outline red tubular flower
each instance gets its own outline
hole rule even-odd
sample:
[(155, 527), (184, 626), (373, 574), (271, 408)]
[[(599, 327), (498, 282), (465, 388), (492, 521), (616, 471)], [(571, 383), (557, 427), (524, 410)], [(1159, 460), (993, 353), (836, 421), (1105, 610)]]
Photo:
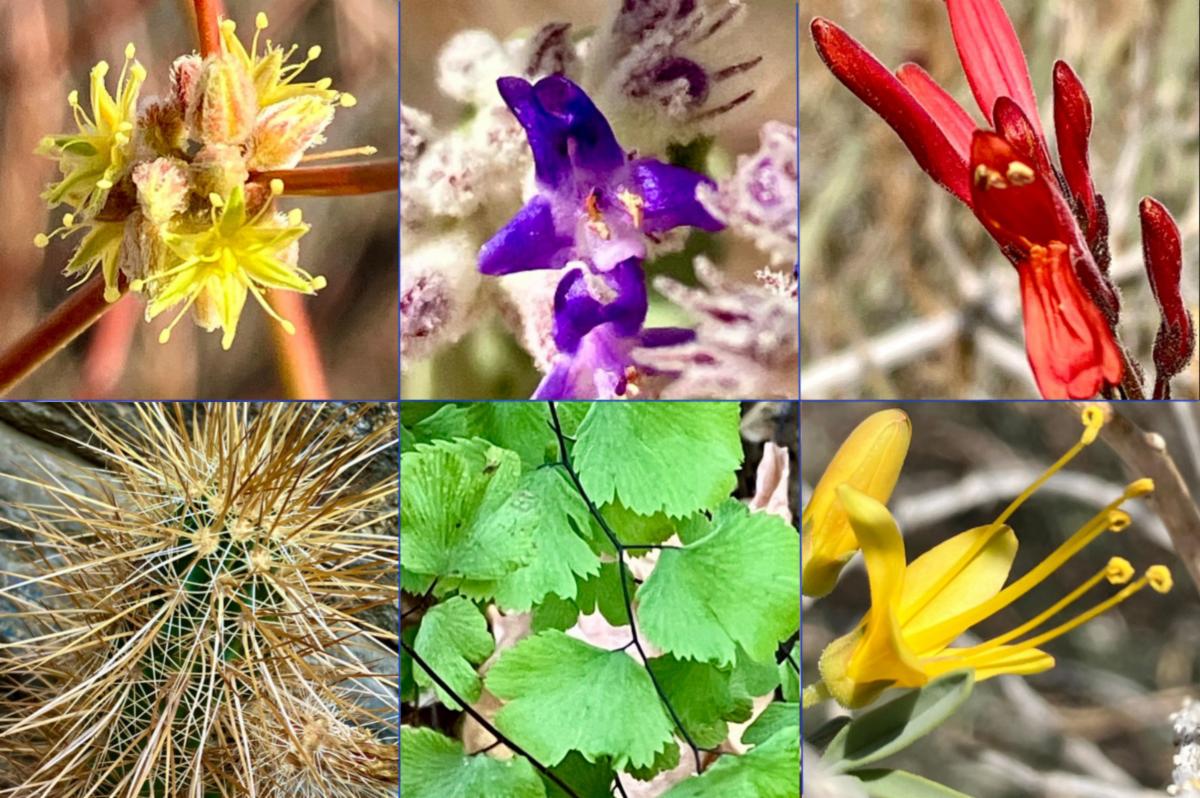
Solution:
[(816, 18), (810, 27), (818, 52), (833, 74), (897, 132), (923, 169), (973, 211), (1019, 271), (1025, 315), (1026, 348), (1039, 388), (1046, 398), (1087, 398), (1123, 381), (1126, 368), (1115, 334), (1120, 298), (1107, 276), (1107, 224), (1102, 201), (1092, 185), (1086, 152), (1091, 126), (1090, 101), (1068, 66), (1056, 67), (1056, 130), (1064, 161), (1065, 178), (1050, 160), (1026, 60), (1011, 23), (999, 0), (945, 0), (960, 60), (983, 115), (996, 132), (980, 129), (967, 112), (919, 66), (905, 63), (894, 75), (855, 40), (828, 20)]
[(1169, 380), (1186, 368), (1195, 353), (1196, 341), (1195, 322), (1184, 301), (1182, 290), (1182, 253), (1179, 229), (1168, 210), (1155, 199), (1148, 197), (1141, 200), (1140, 211), (1145, 265), (1162, 318), (1154, 344), (1153, 355), (1157, 373), (1154, 399), (1169, 399)]

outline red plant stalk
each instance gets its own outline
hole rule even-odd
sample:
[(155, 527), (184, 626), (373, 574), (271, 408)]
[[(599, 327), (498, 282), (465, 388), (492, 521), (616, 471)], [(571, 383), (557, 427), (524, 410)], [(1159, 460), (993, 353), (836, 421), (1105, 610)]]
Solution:
[[(6, 394), (16, 385), (78, 337), (113, 307), (104, 297), (105, 287), (103, 279), (97, 277), (73, 294), (35, 327), (0, 356), (0, 395)], [(124, 293), (129, 285), (122, 274), (119, 281), (119, 289)]]
[(399, 161), (394, 159), (358, 163), (303, 167), (254, 173), (251, 177), (251, 182), (267, 185), (274, 179), (282, 179), (284, 186), (284, 195), (332, 196), (345, 196), (396, 191), (399, 185)]
[(285, 393), (290, 399), (319, 400), (330, 399), (330, 394), (319, 348), (310, 319), (301, 294), (285, 291), (272, 291), (268, 299), (276, 312), (295, 326), (294, 334), (290, 334), (279, 324), (270, 324), (275, 346), (276, 356)]
[(83, 366), (80, 387), (77, 393), (78, 398), (86, 400), (110, 398), (126, 367), (130, 350), (141, 314), (139, 302), (133, 297), (127, 295), (113, 305), (112, 309), (100, 319), (90, 342)]
[(223, 0), (193, 0), (199, 43), (199, 50), (202, 57), (206, 57), (220, 52), (220, 19), (225, 16)]

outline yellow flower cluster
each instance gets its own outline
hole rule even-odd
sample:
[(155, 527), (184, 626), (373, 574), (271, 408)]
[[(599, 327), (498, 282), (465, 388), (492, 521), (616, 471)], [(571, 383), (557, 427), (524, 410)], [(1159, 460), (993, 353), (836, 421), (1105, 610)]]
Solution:
[[(1033, 590), (1105, 531), (1122, 531), (1131, 520), (1120, 504), (1153, 491), (1151, 479), (1137, 479), (1038, 565), (1006, 586), (1018, 548), (1018, 539), (1008, 520), (1035, 491), (1097, 437), (1104, 420), (1101, 409), (1091, 405), (1083, 411), (1084, 432), (1078, 442), (1007, 507), (991, 524), (966, 530), (909, 562), (897, 523), (884, 505), (894, 486), (909, 440), (908, 418), (897, 410), (875, 414), (856, 429), (834, 458), (804, 514), (804, 592), (815, 596), (831, 591), (842, 566), (861, 549), (870, 585), (870, 608), (854, 630), (830, 643), (819, 659), (821, 681), (805, 689), (805, 706), (830, 698), (851, 709), (867, 705), (890, 687), (918, 687), (953, 670), (970, 669), (979, 681), (1001, 674), (1032, 674), (1054, 667), (1054, 658), (1039, 647), (1103, 613), (1148, 586), (1163, 594), (1172, 588), (1171, 574), (1164, 565), (1151, 566), (1136, 580), (1132, 565), (1119, 556), (1056, 603), (1014, 629), (975, 645), (956, 647), (951, 645), (976, 624), (1000, 612)], [(1069, 619), (1043, 630), (1048, 623), (1104, 580), (1122, 589)]]
[(297, 266), (297, 241), (309, 230), (297, 211), (282, 214), (275, 207), (284, 184), (258, 175), (297, 166), (310, 149), (322, 143), (336, 108), (354, 106), (354, 97), (333, 89), (329, 78), (303, 82), (299, 76), (320, 54), (320, 47), (309, 48), (306, 59), (291, 63), (297, 48), (259, 43), (269, 21), (260, 12), (250, 49), (240, 43), (233, 20), (221, 21), (220, 51), (205, 58), (189, 54), (174, 62), (169, 96), (138, 102), (146, 73), (129, 45), (114, 97), (105, 84), (109, 66), (102, 61), (91, 73), (90, 112), (80, 104), (77, 91), (69, 95), (77, 132), (46, 137), (37, 152), (56, 160), (63, 179), (49, 186), (44, 196), (51, 207), (70, 206), (59, 228), (34, 240), (39, 247), (48, 246), (52, 238), (83, 234), (65, 272), (84, 282), (100, 269), (108, 302), (117, 301), (128, 278), (128, 288), (147, 297), (147, 321), (174, 307), (180, 310), (160, 338), (163, 342), (189, 309), (204, 330), (223, 329), (222, 346), (231, 346), (248, 293), (289, 332), (293, 328), (268, 304), (267, 289), (314, 294), (326, 283)]

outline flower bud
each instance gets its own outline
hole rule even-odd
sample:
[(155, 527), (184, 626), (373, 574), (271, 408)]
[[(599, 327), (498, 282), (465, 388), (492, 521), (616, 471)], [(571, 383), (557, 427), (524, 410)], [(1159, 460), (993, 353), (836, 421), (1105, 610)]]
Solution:
[(192, 110), (198, 98), (197, 85), (199, 81), (202, 68), (202, 60), (195, 53), (179, 57), (172, 65), (170, 73), (171, 101), (185, 114)]
[(147, 104), (140, 113), (137, 127), (139, 139), (139, 146), (157, 155), (180, 155), (186, 145), (187, 131), (183, 111), (173, 99), (159, 99)]
[(263, 110), (258, 116), (252, 137), (248, 165), (251, 170), (260, 171), (291, 168), (297, 165), (307, 150), (324, 141), (323, 132), (333, 120), (335, 110), (329, 103), (314, 95), (302, 95), (277, 103)]
[(1182, 284), (1182, 252), (1179, 230), (1169, 211), (1156, 200), (1147, 196), (1140, 205), (1144, 259), (1150, 282), (1161, 313), (1161, 323), (1155, 339), (1153, 354), (1157, 375), (1155, 398), (1169, 398), (1169, 380), (1188, 366), (1195, 352), (1196, 334), (1194, 319), (1185, 303)]
[(239, 147), (225, 144), (211, 144), (202, 148), (196, 155), (191, 165), (192, 190), (199, 196), (204, 197), (214, 194), (224, 197), (229, 195), (234, 187), (245, 184), (250, 175)]
[(252, 134), (258, 110), (257, 95), (253, 79), (241, 61), (226, 54), (205, 60), (196, 89), (197, 94), (192, 121), (196, 135), (206, 144), (241, 144)]
[(133, 170), (133, 181), (137, 188), (137, 196), (139, 204), (146, 218), (155, 224), (164, 225), (173, 217), (184, 210), (187, 205), (189, 188), (187, 173), (183, 164), (170, 158), (159, 158), (154, 161), (140, 164)]

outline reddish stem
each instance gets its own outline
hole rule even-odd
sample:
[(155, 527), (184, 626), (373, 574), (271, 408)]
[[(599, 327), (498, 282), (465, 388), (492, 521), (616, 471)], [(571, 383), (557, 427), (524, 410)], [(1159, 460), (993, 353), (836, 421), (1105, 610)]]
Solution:
[[(0, 395), (8, 393), (13, 387), (63, 349), (114, 306), (104, 299), (104, 279), (96, 278), (74, 293), (33, 329), (0, 355)], [(123, 275), (118, 286), (123, 293), (128, 287)]]
[(388, 160), (359, 163), (304, 167), (254, 173), (251, 177), (252, 182), (268, 184), (275, 178), (284, 182), (284, 195), (343, 196), (397, 191), (399, 183), (399, 160)]
[(224, 6), (222, 0), (193, 0), (198, 34), (200, 55), (206, 57), (220, 52), (220, 19), (225, 16)]
[(80, 387), (77, 393), (78, 398), (85, 400), (110, 398), (126, 367), (140, 316), (140, 305), (134, 297), (127, 295), (113, 305), (112, 310), (100, 319), (91, 338), (83, 366)]
[(301, 294), (288, 291), (271, 291), (270, 303), (282, 317), (289, 320), (295, 326), (295, 334), (289, 335), (280, 324), (271, 324), (280, 374), (286, 394), (290, 399), (323, 400), (330, 398), (329, 391), (319, 349), (311, 322)]

